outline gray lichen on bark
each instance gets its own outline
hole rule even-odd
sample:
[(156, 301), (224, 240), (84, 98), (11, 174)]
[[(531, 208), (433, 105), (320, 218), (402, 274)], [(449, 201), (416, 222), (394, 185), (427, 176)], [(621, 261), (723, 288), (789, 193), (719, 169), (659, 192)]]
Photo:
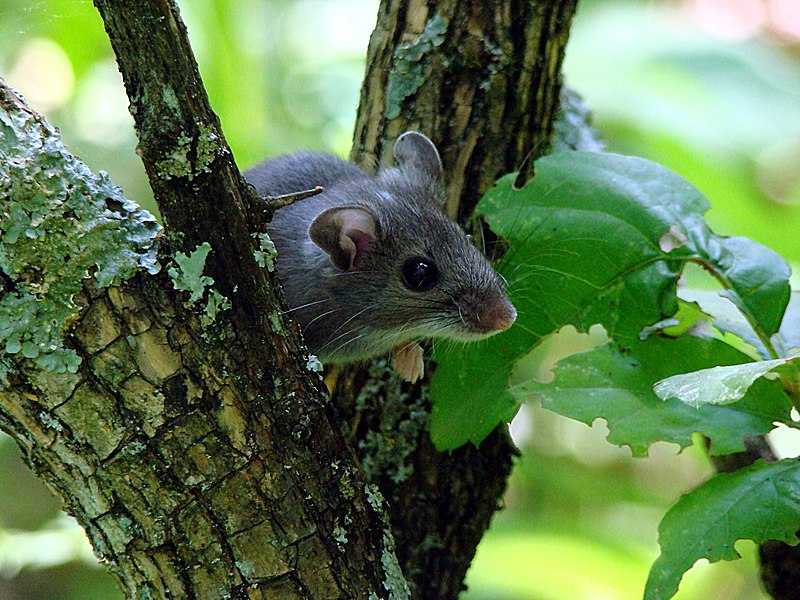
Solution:
[(0, 111), (0, 229), (2, 236), (0, 247), (0, 269), (6, 286), (14, 281), (13, 289), (4, 289), (0, 303), (0, 342), (6, 356), (31, 360), (39, 368), (60, 372), (77, 370), (81, 358), (73, 351), (62, 346), (66, 328), (77, 319), (80, 307), (73, 301), (88, 277), (100, 288), (117, 285), (142, 270), (155, 274), (160, 268), (157, 259), (159, 226), (154, 217), (124, 197), (120, 188), (113, 185), (106, 174), (95, 175), (80, 161), (66, 151), (57, 132), (30, 111)]

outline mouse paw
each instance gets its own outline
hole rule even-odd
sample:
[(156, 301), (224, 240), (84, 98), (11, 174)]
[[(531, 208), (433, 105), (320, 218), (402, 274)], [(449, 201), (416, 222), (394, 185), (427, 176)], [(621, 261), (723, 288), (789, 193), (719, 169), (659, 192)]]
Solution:
[(393, 367), (403, 380), (413, 383), (422, 377), (424, 373), (423, 351), (419, 344), (415, 342), (408, 342), (394, 347), (392, 351)]

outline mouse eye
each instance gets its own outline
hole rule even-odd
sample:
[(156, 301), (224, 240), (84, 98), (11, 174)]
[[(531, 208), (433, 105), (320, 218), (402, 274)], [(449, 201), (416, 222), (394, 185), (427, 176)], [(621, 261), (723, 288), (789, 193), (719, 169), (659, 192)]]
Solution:
[(413, 291), (424, 291), (430, 289), (438, 282), (439, 278), (438, 270), (435, 264), (432, 260), (420, 257), (412, 257), (403, 264), (402, 275), (403, 281), (407, 288)]

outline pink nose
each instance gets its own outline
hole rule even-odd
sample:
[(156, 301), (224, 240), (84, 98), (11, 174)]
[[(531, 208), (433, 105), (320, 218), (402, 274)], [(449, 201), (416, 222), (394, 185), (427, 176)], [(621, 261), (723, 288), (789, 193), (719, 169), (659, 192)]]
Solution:
[(516, 310), (512, 304), (506, 299), (505, 302), (499, 303), (485, 318), (486, 320), (493, 330), (504, 331), (510, 328), (516, 320), (517, 314)]

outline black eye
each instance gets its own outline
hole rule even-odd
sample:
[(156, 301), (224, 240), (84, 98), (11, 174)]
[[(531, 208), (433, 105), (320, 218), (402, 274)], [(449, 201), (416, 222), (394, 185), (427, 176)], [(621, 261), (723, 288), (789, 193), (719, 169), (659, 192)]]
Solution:
[(420, 257), (412, 257), (404, 263), (402, 271), (403, 282), (411, 291), (424, 291), (429, 289), (435, 285), (439, 279), (438, 269), (432, 260)]

